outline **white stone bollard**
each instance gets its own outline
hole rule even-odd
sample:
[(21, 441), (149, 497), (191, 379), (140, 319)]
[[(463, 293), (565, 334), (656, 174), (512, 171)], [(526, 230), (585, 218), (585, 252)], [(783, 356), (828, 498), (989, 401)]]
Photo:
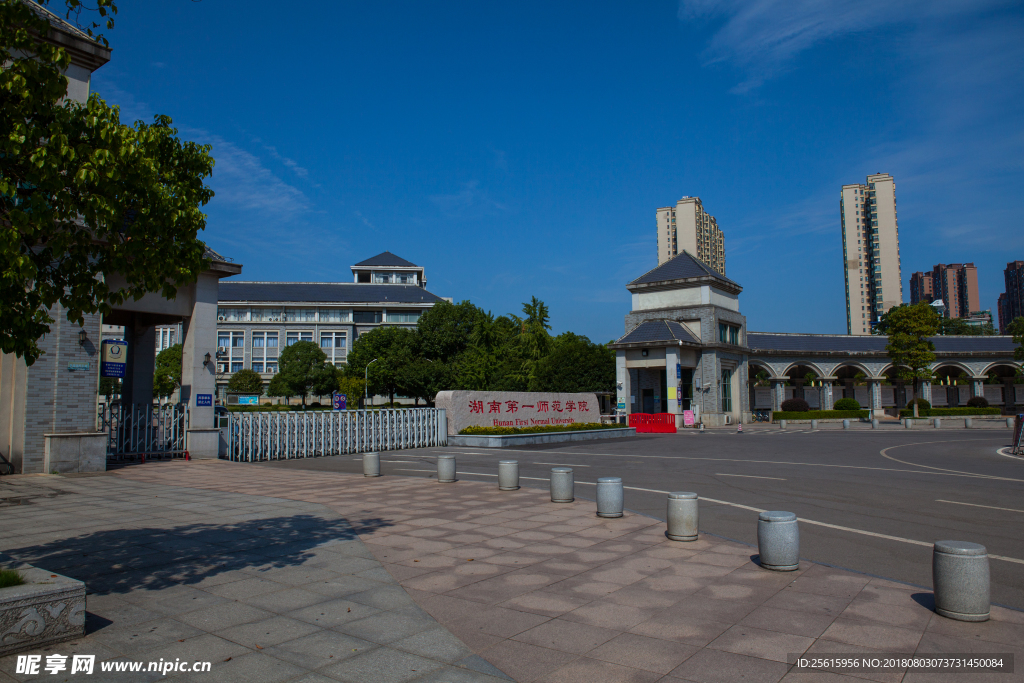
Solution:
[(878, 429), (879, 427), (879, 422), (876, 418), (871, 420), (872, 429)]
[(566, 467), (555, 467), (551, 469), (550, 480), (550, 487), (551, 501), (555, 503), (571, 503), (574, 499), (574, 478), (572, 468)]
[(933, 418), (933, 426), (936, 430), (941, 428), (941, 418), (935, 417), (937, 418)]
[(848, 419), (844, 419), (842, 423), (842, 426), (844, 430), (848, 430), (850, 427), (850, 420)]
[(516, 490), (520, 489), (518, 460), (501, 460), (498, 464), (498, 489), (503, 491)]
[(1006, 423), (1007, 427), (1012, 429), (1014, 426), (1014, 418), (1012, 417), (1007, 417), (1006, 419)]
[(674, 492), (668, 494), (667, 503), (667, 537), (672, 540), (679, 541), (695, 541), (698, 537), (699, 503), (697, 494), (692, 492)]
[(757, 531), (760, 565), (765, 568), (776, 571), (793, 571), (799, 569), (799, 531), (797, 517), (794, 513), (782, 511), (766, 511), (759, 514)]
[(913, 420), (907, 417), (904, 421), (904, 425), (906, 429), (911, 429), (913, 426)]
[(966, 416), (964, 426), (967, 429), (971, 429), (973, 425), (972, 422), (972, 418)]
[(784, 420), (780, 420), (780, 428), (784, 430), (785, 428), (786, 430), (786, 420), (782, 419)]
[(380, 461), (378, 453), (364, 453), (362, 460), (364, 477), (377, 477), (381, 476), (380, 469)]
[(973, 543), (960, 541), (938, 541), (933, 545), (933, 587), (936, 613), (955, 620), (974, 622), (987, 621), (990, 615), (990, 579), (988, 558), (985, 546)]
[(811, 428), (812, 430), (816, 430), (818, 426), (818, 422), (816, 419), (812, 419), (811, 422)]
[(616, 477), (602, 477), (597, 480), (596, 492), (597, 516), (607, 518), (617, 518), (623, 516), (624, 503), (622, 478)]
[(454, 455), (439, 455), (437, 462), (437, 480), (441, 483), (451, 483), (456, 481), (456, 460)]

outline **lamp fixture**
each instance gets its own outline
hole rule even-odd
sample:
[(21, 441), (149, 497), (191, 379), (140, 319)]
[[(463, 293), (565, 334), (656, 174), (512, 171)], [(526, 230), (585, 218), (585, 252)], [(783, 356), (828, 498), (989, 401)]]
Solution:
[(87, 333), (84, 328), (80, 330), (78, 337), (79, 337), (79, 345), (84, 346), (88, 338)]
[(211, 356), (209, 352), (207, 352), (204, 357), (203, 367), (204, 365), (204, 367), (208, 366), (211, 361)]

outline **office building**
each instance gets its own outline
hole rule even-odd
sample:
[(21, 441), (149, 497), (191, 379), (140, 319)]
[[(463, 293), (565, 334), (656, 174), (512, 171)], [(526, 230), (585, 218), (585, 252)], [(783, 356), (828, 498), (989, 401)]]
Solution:
[(1024, 261), (1019, 261), (1008, 262), (1004, 272), (1005, 292), (999, 296), (998, 309), (1000, 334), (1006, 334), (1010, 323), (1018, 317), (1024, 316)]
[(377, 256), (352, 266), (353, 282), (259, 282), (227, 281), (220, 283), (217, 322), (216, 378), (218, 393), (223, 400), (230, 375), (244, 368), (260, 372), (266, 385), (278, 370), (279, 349), (301, 341), (317, 342), (329, 362), (340, 367), (346, 362), (347, 352), (358, 336), (381, 326), (415, 326), (421, 314), (443, 299), (427, 291), (424, 269), (387, 251)]
[(848, 334), (857, 335), (871, 334), (872, 328), (884, 313), (903, 302), (903, 296), (894, 179), (888, 174), (879, 173), (867, 177), (865, 184), (843, 185), (840, 202)]
[(977, 270), (973, 263), (964, 264), (939, 264), (934, 266), (931, 272), (913, 272), (910, 281), (910, 304), (939, 302), (943, 304), (944, 316), (950, 318), (970, 318), (976, 313), (980, 312), (980, 299), (978, 291)]
[(658, 265), (664, 263), (685, 251), (701, 260), (721, 275), (725, 275), (724, 235), (717, 225), (716, 219), (705, 211), (699, 197), (685, 196), (678, 201), (676, 205), (657, 209), (656, 216), (658, 243)]

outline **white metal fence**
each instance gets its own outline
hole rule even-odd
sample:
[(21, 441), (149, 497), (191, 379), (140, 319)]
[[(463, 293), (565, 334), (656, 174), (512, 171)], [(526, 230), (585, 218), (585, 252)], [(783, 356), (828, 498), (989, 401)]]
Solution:
[(144, 404), (133, 404), (123, 405), (115, 404), (110, 407), (103, 405), (99, 414), (100, 429), (108, 434), (107, 459), (120, 460), (145, 458), (184, 457), (186, 450), (186, 437), (189, 421), (189, 412), (187, 404), (167, 404), (156, 406)]
[(447, 445), (447, 427), (445, 410), (432, 408), (381, 410), (283, 412), (231, 412), (226, 433), (228, 459), (236, 461), (260, 461), (438, 446)]

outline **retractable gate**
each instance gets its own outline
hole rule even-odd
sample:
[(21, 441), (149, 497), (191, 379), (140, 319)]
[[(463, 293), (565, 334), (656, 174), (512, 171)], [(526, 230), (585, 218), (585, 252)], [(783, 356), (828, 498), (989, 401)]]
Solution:
[(447, 445), (447, 427), (445, 410), (432, 408), (414, 408), (393, 410), (316, 411), (298, 412), (231, 412), (227, 423), (228, 459), (236, 461), (256, 461), (310, 457)]
[(145, 404), (103, 406), (99, 415), (100, 429), (108, 434), (107, 457), (114, 460), (149, 458), (184, 457), (186, 450), (186, 437), (189, 421), (189, 410), (187, 404), (167, 404), (156, 406)]

